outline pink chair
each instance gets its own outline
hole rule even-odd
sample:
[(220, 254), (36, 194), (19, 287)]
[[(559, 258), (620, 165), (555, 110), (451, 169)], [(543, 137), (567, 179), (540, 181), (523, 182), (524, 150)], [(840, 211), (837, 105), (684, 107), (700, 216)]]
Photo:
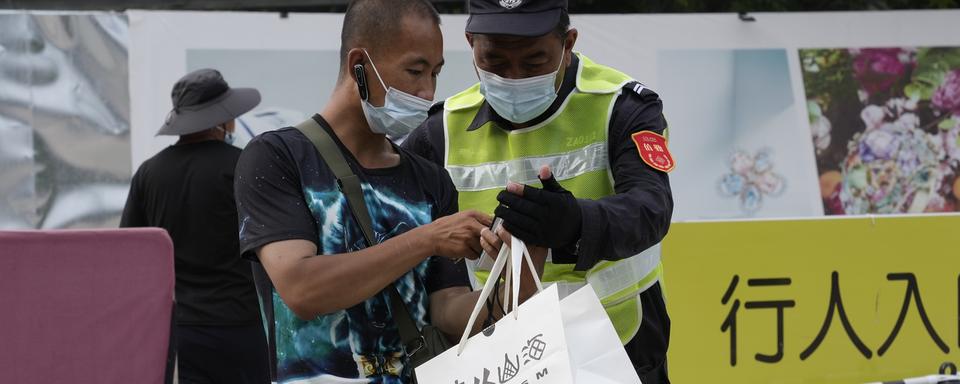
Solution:
[(172, 241), (163, 229), (133, 229), (0, 232), (0, 383), (162, 383), (172, 378), (171, 324), (174, 305), (174, 262)]

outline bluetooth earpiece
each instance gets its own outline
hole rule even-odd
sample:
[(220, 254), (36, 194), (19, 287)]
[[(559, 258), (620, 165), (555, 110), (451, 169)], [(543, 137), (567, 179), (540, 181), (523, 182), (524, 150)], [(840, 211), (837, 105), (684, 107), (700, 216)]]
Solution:
[(368, 90), (367, 81), (366, 81), (364, 68), (362, 64), (356, 64), (353, 68), (358, 88), (360, 99), (366, 101), (369, 95)]

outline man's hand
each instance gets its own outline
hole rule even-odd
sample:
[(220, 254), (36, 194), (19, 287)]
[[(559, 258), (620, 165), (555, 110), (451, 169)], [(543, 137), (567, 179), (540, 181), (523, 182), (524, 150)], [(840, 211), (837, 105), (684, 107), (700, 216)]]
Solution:
[[(496, 258), (499, 254), (500, 249), (503, 244), (509, 244), (512, 236), (508, 231), (501, 227), (497, 229), (495, 233), (487, 228), (484, 228), (481, 232), (481, 237), (480, 241), (486, 253), (492, 258)], [(528, 245), (527, 248), (530, 253), (531, 260), (534, 265), (536, 275), (538, 279), (542, 278), (545, 264), (549, 249), (545, 248)], [(536, 293), (536, 283), (532, 280), (533, 276), (529, 271), (528, 264), (524, 261), (522, 272), (520, 300), (522, 302)]]
[(494, 231), (489, 228), (483, 228), (480, 233), (480, 243), (483, 251), (494, 260), (498, 255), (501, 247), (505, 242), (509, 242), (510, 238), (510, 233), (504, 230), (501, 226)]
[(512, 183), (508, 184), (506, 190), (499, 193), (498, 200), (501, 204), (495, 211), (496, 216), (504, 219), (503, 226), (511, 233), (524, 240), (527, 244), (557, 249), (563, 249), (573, 245), (579, 240), (581, 232), (581, 213), (578, 201), (571, 192), (564, 189), (556, 180), (548, 167), (542, 167), (539, 177), (543, 185), (543, 189)]
[[(512, 236), (510, 232), (501, 227), (495, 233), (488, 228), (482, 229), (480, 233), (480, 242), (483, 249), (491, 258), (495, 259), (498, 255), (503, 244), (509, 244)], [(537, 268), (538, 276), (542, 274), (547, 254), (547, 248), (530, 245), (528, 243), (527, 248), (530, 253), (531, 259)]]
[(492, 218), (475, 210), (469, 210), (440, 218), (429, 224), (417, 228), (425, 233), (429, 246), (433, 247), (433, 254), (457, 260), (465, 258), (474, 259), (478, 258), (481, 252), (481, 247), (479, 237), (481, 229), (485, 228), (490, 225)]

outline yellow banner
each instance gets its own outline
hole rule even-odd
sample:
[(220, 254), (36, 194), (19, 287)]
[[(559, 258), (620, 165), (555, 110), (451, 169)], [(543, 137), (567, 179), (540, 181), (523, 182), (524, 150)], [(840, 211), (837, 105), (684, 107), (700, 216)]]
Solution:
[(663, 249), (666, 297), (672, 324), (669, 363), (671, 381), (678, 383), (714, 382), (721, 383), (860, 383), (930, 375), (945, 361), (960, 362), (960, 240), (960, 216), (848, 218), (810, 220), (673, 223)]

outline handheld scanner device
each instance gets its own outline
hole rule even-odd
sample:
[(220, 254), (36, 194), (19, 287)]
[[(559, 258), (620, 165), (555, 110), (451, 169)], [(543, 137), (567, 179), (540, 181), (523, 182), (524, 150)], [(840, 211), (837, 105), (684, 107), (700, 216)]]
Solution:
[[(493, 260), (492, 257), (487, 254), (485, 250), (483, 250), (480, 256), (475, 262), (475, 266), (485, 266), (489, 268), (492, 264)], [(495, 233), (502, 225), (503, 219), (495, 216), (490, 227), (490, 230)]]

